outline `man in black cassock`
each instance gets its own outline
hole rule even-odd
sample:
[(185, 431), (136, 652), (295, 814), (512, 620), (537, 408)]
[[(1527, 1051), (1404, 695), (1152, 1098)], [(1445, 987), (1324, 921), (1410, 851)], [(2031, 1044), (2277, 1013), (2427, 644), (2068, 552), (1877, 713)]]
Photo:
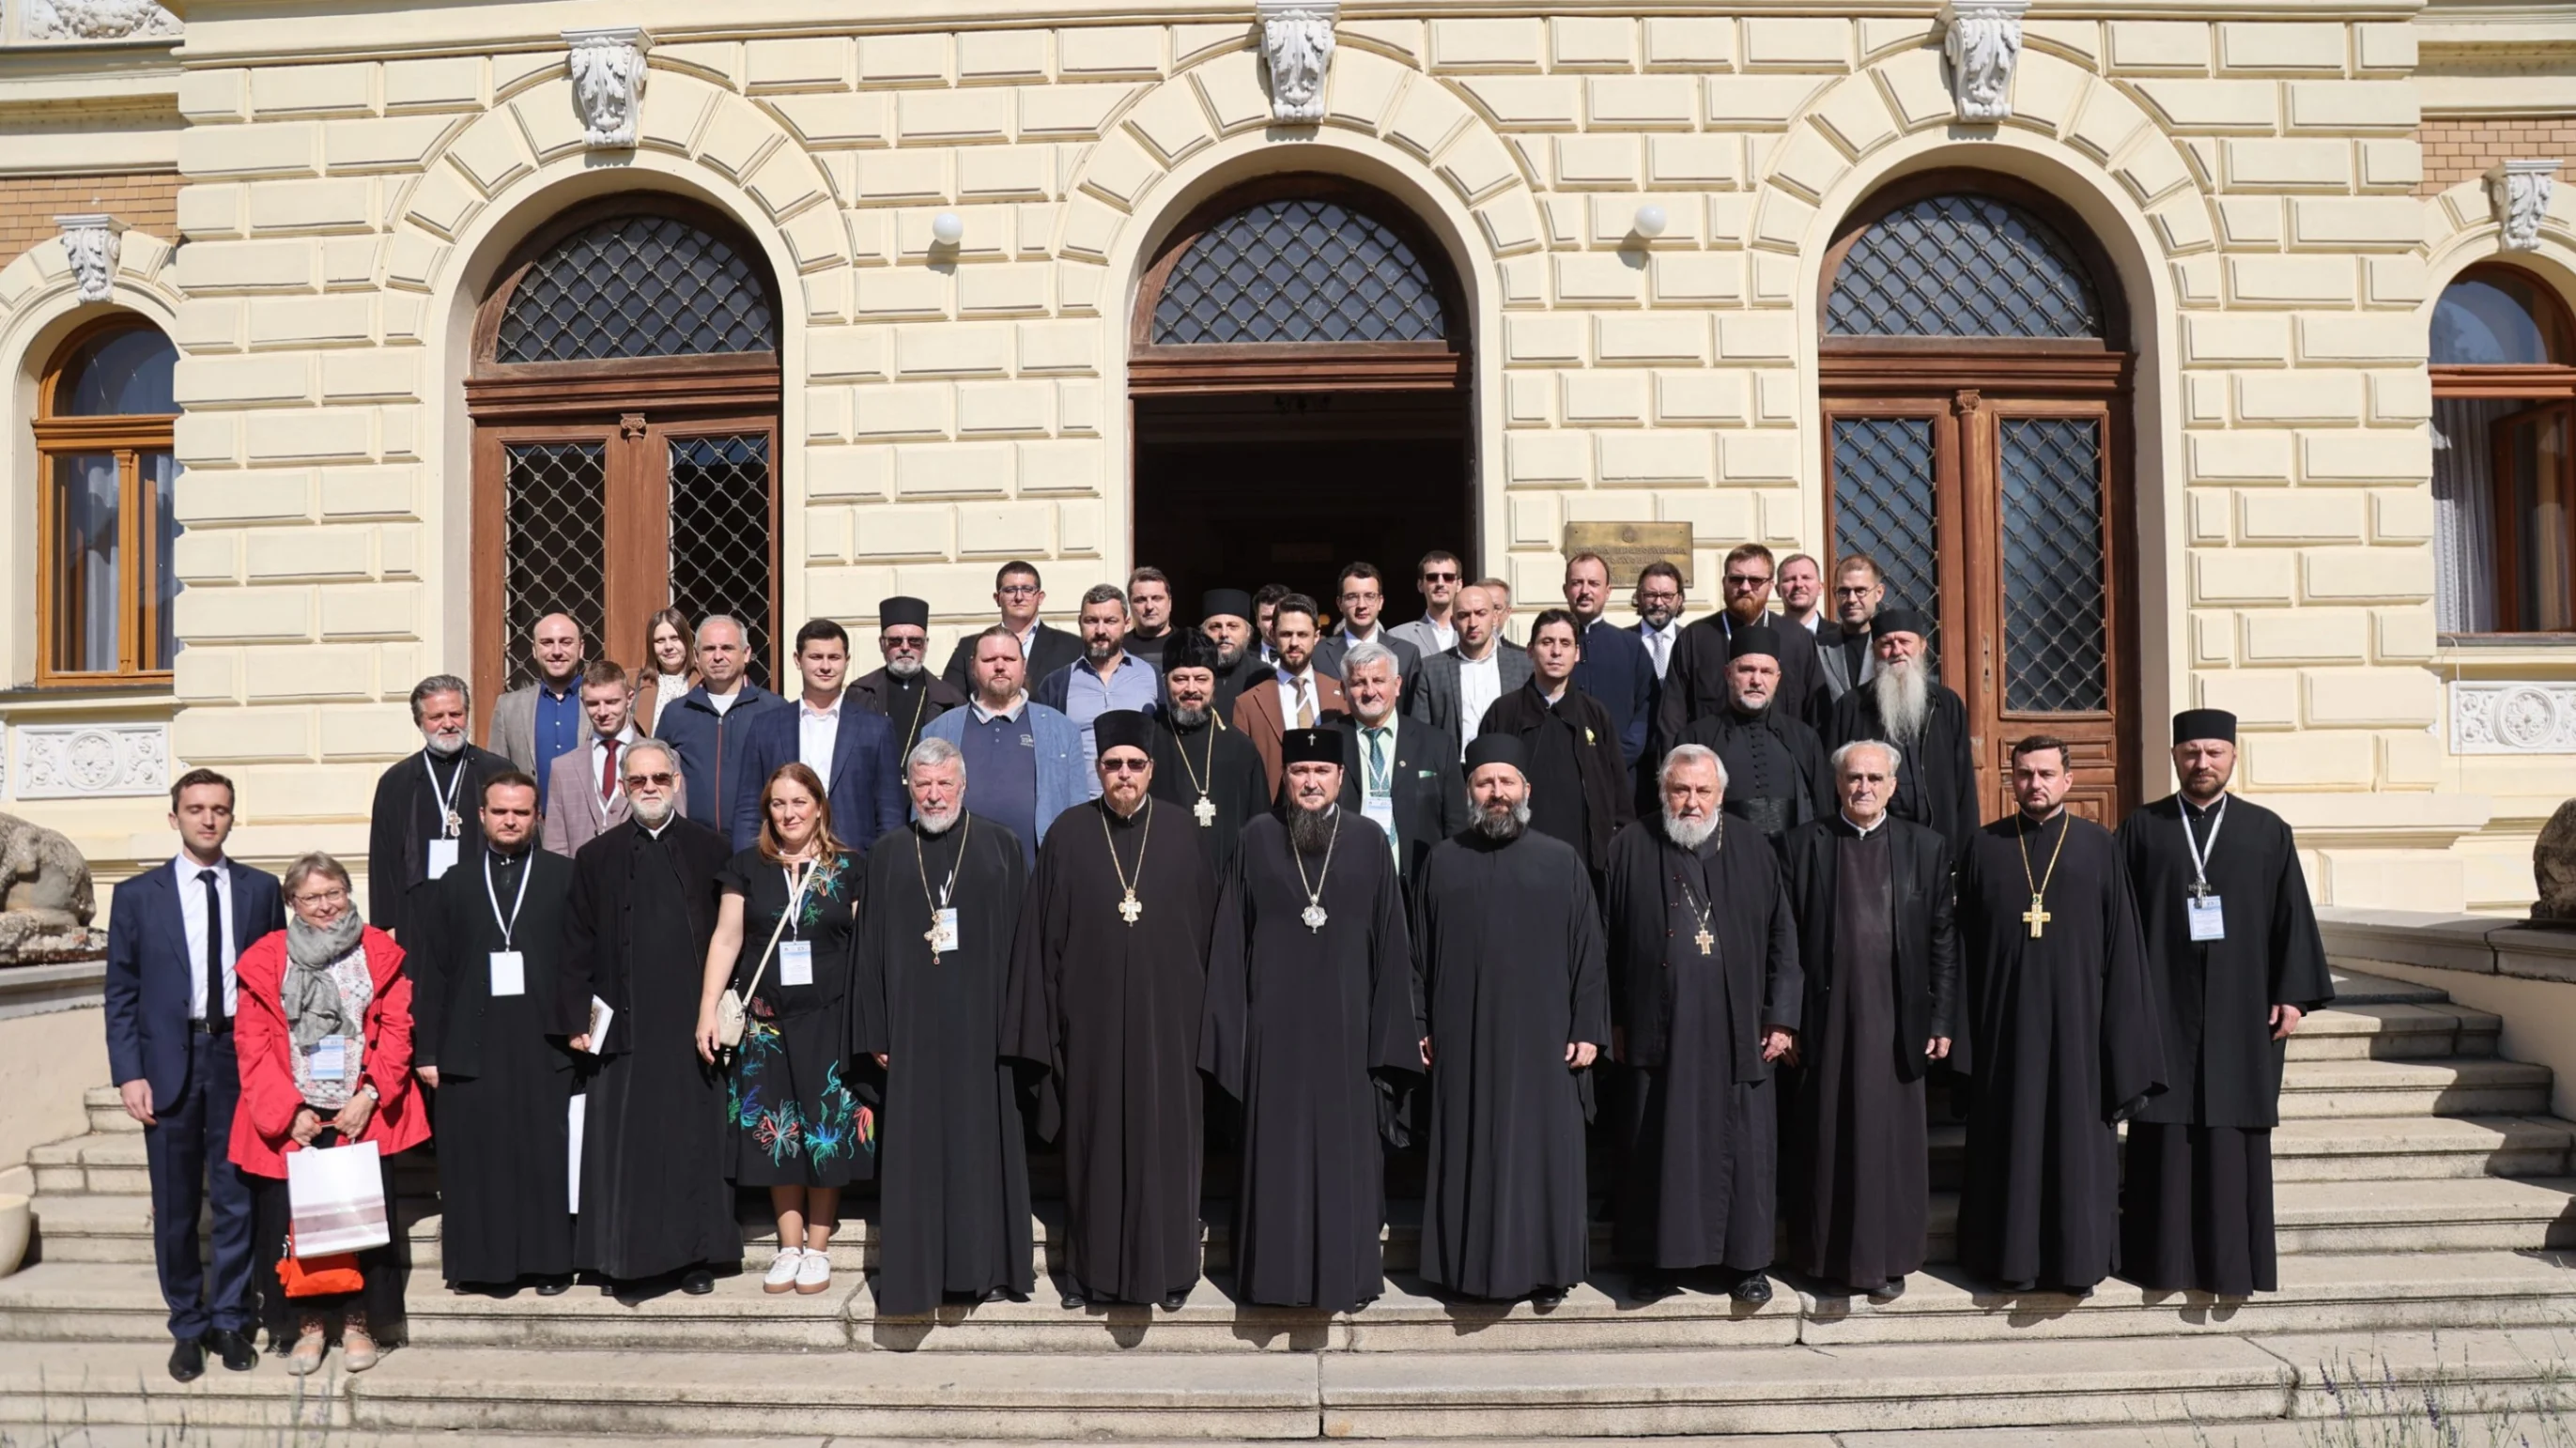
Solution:
[(1679, 742), (1701, 745), (1715, 752), (1724, 769), (1724, 811), (1778, 845), (1787, 832), (1832, 812), (1832, 792), (1823, 749), (1813, 730), (1777, 703), (1780, 674), (1781, 633), (1768, 623), (1737, 628), (1732, 637), (1725, 675), (1727, 706), (1692, 721)]
[(1171, 804), (1206, 859), (1213, 878), (1224, 878), (1245, 825), (1268, 810), (1267, 774), (1257, 750), (1212, 707), (1217, 684), (1217, 643), (1195, 630), (1179, 630), (1165, 638), (1162, 659), (1167, 705), (1154, 729), (1150, 750), (1154, 767), (1151, 789), (1154, 798)]
[(920, 738), (923, 725), (951, 709), (965, 706), (966, 695), (926, 669), (928, 604), (916, 597), (898, 596), (881, 599), (879, 646), (884, 665), (850, 682), (846, 697), (862, 708), (888, 719), (895, 732), (898, 757), (907, 757)]
[[(739, 1264), (743, 1243), (722, 1161), (727, 1090), (724, 1076), (700, 1061), (694, 1040), (706, 958), (719, 907), (716, 874), (733, 852), (715, 827), (676, 814), (686, 784), (676, 751), (647, 738), (625, 749), (619, 765), (631, 815), (583, 847), (576, 857), (558, 1012), (575, 1049), (595, 1057), (587, 1084), (584, 1151), (575, 1248), (579, 1265), (605, 1278), (607, 1288), (679, 1272), (684, 1292), (712, 1292), (712, 1266)], [(604, 1038), (590, 1034), (594, 997), (613, 1010)]]
[(467, 741), (471, 694), (465, 681), (450, 674), (424, 678), (411, 693), (411, 710), (425, 747), (389, 767), (378, 781), (370, 813), (368, 860), (368, 923), (404, 939), (405, 914), (412, 890), (459, 862), (473, 860), (483, 848), (478, 803), (484, 781), (512, 767), (507, 760)]
[(1366, 817), (1340, 808), (1343, 742), (1337, 730), (1300, 728), (1283, 735), (1284, 799), (1280, 812), (1253, 820), (1221, 890), (1212, 942), (1199, 1067), (1243, 1109), (1241, 1169), (1231, 1241), (1238, 1299), (1260, 1304), (1355, 1312), (1382, 1291), (1383, 1162), (1378, 1142), (1403, 1145), (1397, 1109), (1422, 1070), (1422, 1030), (1398, 872), (1384, 832)]
[(2136, 910), (2118, 847), (2109, 832), (2064, 810), (2072, 775), (2064, 742), (2036, 734), (2014, 744), (2010, 763), (2018, 811), (1977, 831), (1958, 867), (1958, 919), (1965, 979), (1961, 1026), (1949, 1062), (1972, 1083), (1958, 1224), (1959, 1259), (1966, 1268), (2014, 1293), (2046, 1288), (2085, 1295), (2112, 1270), (2117, 1254), (2118, 1122), (2135, 1116), (2168, 1078), (2149, 994)]
[(1797, 921), (1806, 988), (1803, 1038), (1795, 1055), (1783, 1156), (1790, 1265), (1810, 1276), (1880, 1300), (1894, 1299), (1927, 1258), (1928, 1206), (1927, 1063), (1949, 1057), (1959, 964), (1949, 847), (1936, 831), (1886, 813), (1899, 766), (1893, 744), (1861, 740), (1839, 750), (1832, 764), (1841, 800), (1834, 816), (1791, 832), (1782, 852), (1789, 896)]
[(1205, 591), (1201, 603), (1201, 622), (1198, 631), (1218, 646), (1213, 663), (1214, 689), (1209, 707), (1217, 718), (1230, 719), (1238, 696), (1262, 680), (1273, 676), (1272, 667), (1262, 656), (1253, 622), (1255, 609), (1251, 594), (1239, 589), (1225, 588)]
[(1202, 1098), (1196, 1063), (1217, 887), (1182, 812), (1150, 798), (1152, 722), (1135, 710), (1109, 710), (1094, 718), (1102, 796), (1065, 812), (1049, 829), (1017, 927), (1004, 1018), (1002, 1053), (1040, 1071), (1038, 1134), (1061, 1144), (1071, 1234), (1064, 1304), (1155, 1303), (1177, 1312), (1199, 1277)]
[(1880, 739), (1898, 746), (1899, 774), (1890, 812), (1898, 818), (1930, 826), (1943, 835), (1956, 858), (1964, 852), (1982, 817), (1965, 706), (1958, 693), (1940, 683), (1925, 648), (1933, 626), (1925, 616), (1910, 608), (1885, 608), (1876, 615), (1871, 632), (1877, 673), (1834, 701), (1822, 741), (1829, 752), (1858, 739)]
[(1415, 903), (1414, 958), (1428, 1031), (1422, 1045), (1429, 1072), (1428, 1153), (1419, 1272), (1434, 1285), (1484, 1299), (1530, 1298), (1535, 1307), (1552, 1309), (1587, 1272), (1589, 1243), (1585, 1127), (1595, 1111), (1590, 1068), (1610, 1029), (1602, 914), (1575, 848), (1531, 828), (1527, 750), (1510, 734), (1483, 732), (1467, 750), (1468, 785), (1477, 814), (1474, 827), (1432, 849)]
[(2290, 827), (2276, 813), (2225, 792), (2236, 761), (2236, 716), (2222, 710), (2194, 708), (2174, 717), (2173, 754), (2181, 791), (2133, 812), (2117, 834), (2143, 929), (2149, 981), (2168, 1065), (2168, 1086), (2129, 1124), (2122, 1208), (2122, 1275), (2148, 1289), (2240, 1296), (2277, 1289), (2270, 1144), (2288, 1039), (2306, 1014), (2332, 1002), (2331, 976)]
[(1505, 693), (1486, 710), (1477, 737), (1490, 733), (1512, 738), (1522, 745), (1525, 803), (1531, 811), (1531, 828), (1574, 847), (1595, 882), (1606, 867), (1610, 837), (1634, 818), (1634, 799), (1617, 733), (1604, 706), (1570, 682), (1581, 653), (1579, 626), (1571, 611), (1548, 608), (1533, 621), (1528, 649), (1533, 675), (1520, 689)]
[(435, 1089), (433, 1130), (439, 1147), (442, 1273), (449, 1286), (504, 1290), (533, 1278), (548, 1295), (565, 1290), (574, 1266), (567, 1155), (573, 1061), (553, 1020), (572, 862), (536, 847), (537, 797), (534, 779), (507, 767), (484, 784), (479, 808), (484, 847), (426, 889), (416, 907), (408, 965), (415, 983), (414, 1064), (424, 1082)]
[(1682, 740), (1693, 722), (1726, 709), (1729, 701), (1725, 678), (1734, 635), (1745, 627), (1778, 627), (1780, 681), (1774, 694), (1783, 713), (1813, 723), (1824, 718), (1832, 699), (1814, 637), (1802, 626), (1779, 626), (1769, 609), (1776, 568), (1770, 549), (1756, 542), (1731, 549), (1723, 562), (1721, 610), (1683, 627), (1673, 644), (1659, 696), (1655, 738), (1662, 749)]
[(1613, 1058), (1625, 1067), (1618, 1115), (1620, 1156), (1615, 1238), (1620, 1256), (1639, 1265), (1638, 1294), (1649, 1299), (1670, 1295), (1681, 1272), (1722, 1267), (1733, 1299), (1758, 1306), (1773, 1295), (1764, 1271), (1773, 1257), (1778, 1131), (1772, 1064), (1794, 1049), (1803, 1003), (1797, 936), (1772, 847), (1723, 808), (1732, 784), (1717, 755), (1705, 745), (1684, 744), (1669, 752), (1660, 770), (1660, 818), (1628, 825), (1612, 842), (1607, 891)]
[(906, 782), (913, 822), (881, 838), (869, 852), (854, 1004), (853, 1049), (875, 1055), (888, 1075), (878, 1151), (881, 1247), (873, 1291), (880, 1317), (925, 1316), (947, 1298), (1025, 1301), (1034, 1283), (1030, 1195), (1014, 1070), (1000, 1055), (1004, 990), (1027, 877), (1022, 848), (1010, 829), (964, 812), (965, 764), (957, 745), (935, 737), (917, 746), (907, 760)]

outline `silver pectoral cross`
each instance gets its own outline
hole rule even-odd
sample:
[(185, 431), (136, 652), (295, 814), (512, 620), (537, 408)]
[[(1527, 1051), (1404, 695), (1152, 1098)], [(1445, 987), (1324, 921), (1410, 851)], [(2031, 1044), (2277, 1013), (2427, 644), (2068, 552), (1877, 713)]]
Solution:
[(1217, 809), (1208, 795), (1202, 793), (1193, 807), (1193, 814), (1199, 826), (1203, 828), (1212, 827), (1217, 817)]
[(1703, 926), (1695, 936), (1695, 942), (1701, 954), (1706, 957), (1711, 954), (1715, 939), (1710, 930)]
[(1132, 927), (1140, 918), (1142, 911), (1141, 903), (1132, 889), (1127, 891), (1118, 907), (1118, 911), (1125, 923)]
[(1312, 903), (1301, 912), (1301, 921), (1309, 926), (1311, 932), (1318, 932), (1328, 920), (1328, 914), (1319, 904)]

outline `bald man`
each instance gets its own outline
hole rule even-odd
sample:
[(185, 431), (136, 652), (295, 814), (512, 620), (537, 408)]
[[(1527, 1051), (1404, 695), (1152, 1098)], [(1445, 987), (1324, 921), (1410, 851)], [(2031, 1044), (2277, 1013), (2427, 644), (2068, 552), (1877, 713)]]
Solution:
[(496, 702), (487, 736), (491, 747), (539, 782), (539, 813), (545, 811), (552, 761), (587, 744), (590, 735), (580, 700), (580, 683), (585, 663), (584, 639), (580, 626), (568, 615), (558, 612), (541, 617), (530, 632), (530, 659), (535, 671), (535, 681), (502, 695)]

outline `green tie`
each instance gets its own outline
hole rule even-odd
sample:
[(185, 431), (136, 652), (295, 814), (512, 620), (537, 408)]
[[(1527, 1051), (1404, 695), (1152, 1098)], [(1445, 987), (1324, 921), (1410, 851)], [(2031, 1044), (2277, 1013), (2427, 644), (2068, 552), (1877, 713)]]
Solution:
[(1391, 792), (1387, 772), (1384, 751), (1385, 729), (1367, 730), (1370, 749), (1370, 792), (1374, 794), (1387, 794)]

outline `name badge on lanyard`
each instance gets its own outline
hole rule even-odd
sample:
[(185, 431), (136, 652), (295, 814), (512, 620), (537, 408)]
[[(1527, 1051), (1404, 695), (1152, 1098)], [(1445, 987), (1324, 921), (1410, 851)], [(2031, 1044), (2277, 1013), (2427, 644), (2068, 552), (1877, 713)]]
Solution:
[(2224, 941), (2225, 929), (2221, 897), (2210, 890), (2207, 871), (2224, 818), (2226, 803), (2224, 796), (2210, 815), (2211, 828), (2206, 844), (2193, 833), (2188, 804), (2180, 806), (2182, 822), (2195, 871), (2195, 881), (2189, 889), (2186, 900), (2188, 937), (2194, 943)]
[(799, 940), (782, 940), (778, 947), (779, 980), (783, 987), (809, 986), (813, 985), (813, 961), (810, 942)]
[(522, 953), (514, 950), (500, 950), (489, 953), (490, 973), (490, 995), (496, 998), (519, 996), (525, 994), (524, 958)]
[(2213, 942), (2225, 939), (2225, 931), (2221, 897), (2212, 895), (2188, 898), (2186, 902), (2189, 937), (2192, 942)]
[(427, 841), (426, 866), (426, 879), (434, 881), (439, 879), (458, 862), (459, 841), (451, 838), (433, 838)]
[(322, 1038), (307, 1050), (308, 1075), (316, 1082), (338, 1082), (346, 1076), (347, 1038), (335, 1035)]
[(529, 881), (534, 872), (533, 853), (521, 863), (522, 872), (514, 902), (506, 919), (502, 914), (492, 880), (490, 855), (487, 850), (483, 862), (483, 875), (493, 916), (503, 938), (501, 949), (489, 952), (490, 995), (495, 998), (519, 996), (525, 994), (524, 955), (513, 947), (515, 924), (522, 910)]
[(959, 949), (959, 927), (958, 912), (955, 907), (945, 907), (936, 911), (931, 936), (931, 943), (935, 953), (949, 953)]
[(439, 811), (444, 834), (427, 840), (426, 879), (437, 880), (458, 863), (461, 820), (455, 809), (467, 769), (464, 760), (459, 761), (455, 779), (443, 796), (440, 791), (434, 770), (424, 754), (423, 765), (431, 786), (432, 801)]

